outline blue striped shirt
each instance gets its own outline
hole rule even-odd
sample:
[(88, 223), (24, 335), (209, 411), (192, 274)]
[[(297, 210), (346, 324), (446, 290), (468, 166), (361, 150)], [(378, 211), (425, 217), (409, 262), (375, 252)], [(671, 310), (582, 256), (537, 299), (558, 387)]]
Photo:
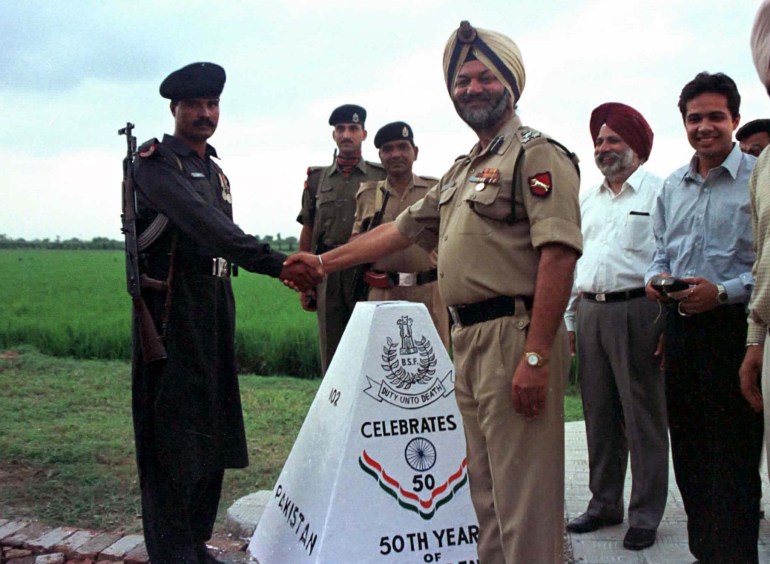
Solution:
[(753, 243), (749, 194), (749, 180), (757, 158), (741, 152), (738, 144), (734, 143), (733, 148), (721, 165), (710, 170), (705, 179), (697, 171), (698, 157), (694, 156), (689, 164), (677, 170), (667, 178), (657, 199), (653, 226), (657, 249), (645, 278), (646, 283), (654, 275), (667, 271), (676, 277), (702, 277), (715, 284), (724, 284), (729, 303), (747, 303), (754, 285), (752, 267), (755, 257)]

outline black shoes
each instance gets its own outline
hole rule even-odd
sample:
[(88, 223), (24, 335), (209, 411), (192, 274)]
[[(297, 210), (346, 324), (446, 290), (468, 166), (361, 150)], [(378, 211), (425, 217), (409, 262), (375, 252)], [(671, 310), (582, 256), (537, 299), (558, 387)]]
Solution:
[(583, 513), (583, 514), (569, 522), (566, 527), (567, 531), (579, 534), (595, 531), (601, 528), (620, 524), (623, 522), (623, 518), (617, 519), (606, 519), (592, 516), (587, 513)]
[(647, 529), (632, 527), (630, 527), (625, 536), (623, 543), (624, 548), (637, 551), (647, 548), (653, 545), (656, 539), (656, 529)]

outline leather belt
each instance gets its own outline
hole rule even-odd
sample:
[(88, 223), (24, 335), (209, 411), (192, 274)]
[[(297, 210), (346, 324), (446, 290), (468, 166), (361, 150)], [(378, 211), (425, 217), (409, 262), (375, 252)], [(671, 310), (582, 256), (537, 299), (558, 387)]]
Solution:
[(643, 297), (646, 295), (644, 288), (633, 289), (624, 291), (604, 293), (596, 293), (582, 292), (581, 296), (591, 301), (602, 303), (617, 302)]
[(499, 296), (479, 302), (469, 304), (450, 306), (448, 308), (450, 315), (455, 323), (466, 327), (479, 323), (505, 316), (512, 316), (515, 312), (515, 301), (517, 298), (522, 300), (527, 309), (532, 309), (533, 298), (528, 296), (519, 296), (515, 297), (503, 296)]
[(215, 257), (209, 258), (202, 257), (198, 258), (186, 258), (179, 263), (178, 270), (183, 273), (196, 274), (206, 274), (222, 278), (228, 278), (231, 276), (237, 276), (237, 265), (228, 261), (221, 257)]
[(436, 268), (427, 271), (416, 273), (388, 272), (387, 274), (394, 286), (417, 286), (433, 282), (437, 280), (437, 270)]

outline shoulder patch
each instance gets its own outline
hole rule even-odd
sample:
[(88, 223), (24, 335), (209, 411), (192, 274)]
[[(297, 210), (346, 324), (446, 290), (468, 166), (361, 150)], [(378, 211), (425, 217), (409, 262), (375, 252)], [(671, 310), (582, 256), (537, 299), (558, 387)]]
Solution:
[(137, 155), (142, 158), (149, 158), (159, 149), (160, 143), (157, 138), (152, 138), (141, 145), (137, 150)]
[(530, 189), (531, 195), (541, 198), (546, 198), (551, 194), (552, 188), (552, 178), (550, 172), (540, 172), (528, 178), (528, 182)]

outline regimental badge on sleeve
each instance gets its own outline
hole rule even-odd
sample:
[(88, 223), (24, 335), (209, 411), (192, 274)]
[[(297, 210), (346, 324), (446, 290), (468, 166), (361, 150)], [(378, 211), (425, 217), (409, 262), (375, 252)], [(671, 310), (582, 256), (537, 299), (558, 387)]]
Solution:
[(154, 154), (158, 147), (158, 143), (152, 143), (143, 150), (139, 151), (138, 155), (142, 158), (149, 158)]
[(528, 178), (529, 187), (532, 195), (540, 198), (544, 198), (550, 195), (552, 188), (552, 178), (550, 172), (540, 172)]

